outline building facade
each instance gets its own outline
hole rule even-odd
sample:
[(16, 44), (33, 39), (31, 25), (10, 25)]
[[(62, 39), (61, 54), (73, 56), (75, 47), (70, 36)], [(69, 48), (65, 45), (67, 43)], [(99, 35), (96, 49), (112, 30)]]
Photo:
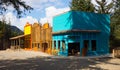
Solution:
[(10, 38), (11, 42), (11, 47), (17, 49), (22, 49), (20, 48), (27, 50), (41, 51), (46, 52), (50, 54), (51, 54), (52, 48), (52, 27), (48, 24), (50, 23), (45, 23), (42, 27), (42, 25), (38, 23), (34, 23), (33, 25), (29, 23), (25, 23), (27, 24), (24, 26), (24, 35), (20, 35), (15, 37)]
[[(78, 56), (87, 56), (98, 55), (105, 54), (109, 53), (109, 44), (110, 28), (110, 16), (107, 14), (100, 14), (85, 12), (74, 11), (70, 11), (56, 16), (53, 19), (53, 30), (52, 42), (52, 50), (57, 50), (56, 55), (67, 56), (71, 55)], [(54, 51), (53, 53), (55, 53)]]

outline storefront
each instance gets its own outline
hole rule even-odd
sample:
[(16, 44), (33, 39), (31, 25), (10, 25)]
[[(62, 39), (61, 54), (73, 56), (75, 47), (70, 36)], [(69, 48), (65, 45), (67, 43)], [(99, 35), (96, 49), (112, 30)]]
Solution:
[[(52, 50), (56, 50), (57, 51), (57, 55), (68, 56), (87, 56), (98, 55), (105, 54), (109, 53), (109, 40), (110, 26), (109, 28), (110, 20), (109, 15), (105, 14), (88, 13), (86, 12), (70, 11), (56, 16), (55, 16), (53, 20), (53, 38), (52, 36), (53, 41)], [(54, 52), (53, 53), (54, 55)]]

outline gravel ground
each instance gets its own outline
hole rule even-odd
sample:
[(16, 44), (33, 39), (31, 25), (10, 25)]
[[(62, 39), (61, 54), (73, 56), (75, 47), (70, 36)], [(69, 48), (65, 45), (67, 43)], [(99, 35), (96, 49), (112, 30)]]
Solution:
[(21, 59), (25, 59), (37, 57), (44, 57), (53, 56), (42, 52), (34, 51), (29, 51), (21, 50), (17, 50), (13, 51), (13, 50), (8, 49), (4, 51), (0, 51), (0, 60), (8, 60)]
[(32, 51), (26, 51), (22, 50), (18, 51), (7, 50), (5, 51), (0, 51), (0, 70), (120, 70), (120, 59), (116, 58), (104, 57), (76, 57), (72, 56), (74, 57), (65, 57), (53, 56), (45, 53)]
[(120, 70), (120, 59), (114, 58), (115, 59), (111, 59), (107, 61), (103, 62), (98, 61), (96, 62), (100, 63), (95, 65), (103, 69), (108, 70)]

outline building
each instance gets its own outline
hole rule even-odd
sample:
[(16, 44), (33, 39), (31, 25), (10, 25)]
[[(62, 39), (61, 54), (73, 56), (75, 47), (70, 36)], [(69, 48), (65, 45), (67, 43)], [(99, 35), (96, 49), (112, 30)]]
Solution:
[[(52, 43), (53, 44), (52, 46), (53, 54), (64, 56), (68, 56), (72, 55), (77, 56), (85, 56), (100, 55), (109, 53), (109, 44), (110, 28), (110, 16), (107, 14), (101, 14), (85, 12), (73, 11), (69, 11), (62, 14), (58, 15), (53, 18), (53, 27), (52, 32), (53, 30)], [(55, 50), (56, 52), (53, 51)]]
[(15, 37), (10, 38), (11, 42), (11, 48), (16, 49), (22, 49), (20, 48), (27, 50), (41, 51), (46, 52), (50, 54), (51, 54), (52, 48), (52, 27), (48, 24), (50, 23), (45, 23), (42, 27), (42, 25), (38, 23), (34, 23), (33, 25), (27, 22), (25, 26), (24, 27), (24, 35), (20, 35)]
[(20, 49), (31, 50), (32, 48), (32, 44), (31, 33), (31, 29), (32, 25), (27, 22), (25, 26), (24, 27), (24, 35), (20, 35), (15, 37), (10, 38), (11, 42), (11, 48), (14, 49)]
[(87, 12), (73, 11), (69, 11), (62, 14), (58, 15), (53, 18), (53, 28), (48, 24), (50, 23), (45, 23), (42, 27), (42, 25), (38, 23), (34, 23), (33, 25), (29, 23), (26, 23), (25, 27), (24, 25), (24, 35), (20, 35), (15, 37), (10, 38), (11, 42), (11, 48), (16, 49), (21, 49), (21, 48), (26, 50), (30, 50), (41, 51), (46, 52), (50, 54), (64, 56), (89, 56), (100, 55), (109, 53), (109, 45), (110, 27), (110, 16), (107, 14), (100, 14)]

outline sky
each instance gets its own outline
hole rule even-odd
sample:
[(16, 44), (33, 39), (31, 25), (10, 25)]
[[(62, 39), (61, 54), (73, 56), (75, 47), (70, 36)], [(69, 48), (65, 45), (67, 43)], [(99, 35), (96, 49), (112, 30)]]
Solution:
[[(29, 5), (35, 9), (30, 12), (32, 13), (26, 13), (26, 15), (22, 16), (24, 17), (19, 18), (18, 19), (13, 11), (13, 8), (12, 7), (8, 7), (9, 9), (7, 13), (5, 14), (6, 20), (11, 22), (11, 25), (13, 25), (17, 27), (22, 30), (24, 30), (24, 24), (25, 26), (26, 22), (30, 22), (28, 23), (32, 24), (36, 22), (41, 22), (39, 23), (43, 24), (47, 22), (49, 22), (49, 23), (52, 27), (53, 22), (52, 24), (52, 20), (54, 16), (70, 10), (70, 8), (69, 8), (71, 0), (23, 0), (21, 1), (25, 1), (27, 5)], [(92, 0), (92, 4), (93, 2), (95, 5), (95, 1), (93, 0)], [(2, 16), (0, 14), (0, 20)], [(111, 0), (107, 0), (109, 1)]]

